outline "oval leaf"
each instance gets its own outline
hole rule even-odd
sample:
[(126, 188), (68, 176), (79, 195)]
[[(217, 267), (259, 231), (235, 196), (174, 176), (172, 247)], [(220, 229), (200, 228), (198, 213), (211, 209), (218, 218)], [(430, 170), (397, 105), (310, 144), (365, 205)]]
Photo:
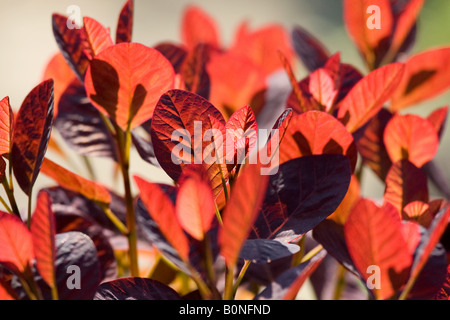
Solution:
[(14, 272), (20, 273), (24, 273), (27, 268), (31, 267), (31, 263), (34, 258), (32, 236), (24, 223), (18, 218), (5, 212), (0, 212), (0, 263), (4, 265)]
[(121, 43), (109, 47), (100, 53), (92, 60), (86, 73), (85, 84), (86, 92), (93, 105), (99, 109), (102, 113), (110, 117), (122, 130), (133, 129), (151, 118), (158, 99), (165, 92), (173, 86), (174, 80), (174, 71), (169, 61), (158, 51), (137, 43)]
[(139, 177), (135, 177), (135, 181), (140, 191), (140, 197), (148, 212), (157, 224), (160, 230), (172, 247), (176, 249), (179, 255), (184, 261), (188, 261), (189, 257), (189, 243), (176, 214), (175, 207), (169, 197), (164, 192), (158, 184), (147, 182)]
[(53, 120), (53, 80), (46, 80), (34, 88), (25, 99), (16, 116), (11, 157), (14, 174), (20, 187), (26, 194), (30, 193), (33, 185), (39, 173), (40, 168), (46, 152), (51, 132)]
[(134, 0), (128, 0), (124, 5), (121, 10), (118, 21), (116, 31), (116, 43), (131, 42), (132, 38), (133, 25), (134, 13)]
[(199, 44), (209, 44), (215, 47), (220, 47), (220, 41), (218, 32), (217, 27), (215, 22), (208, 14), (198, 7), (194, 6), (189, 6), (184, 12), (181, 24), (181, 37), (184, 44), (190, 49), (192, 49)]
[(374, 116), (379, 112), (385, 102), (389, 100), (396, 89), (404, 73), (405, 66), (400, 63), (393, 63), (377, 69), (373, 71), (359, 81), (350, 91), (342, 101), (339, 106), (338, 117), (352, 134), (364, 125)]
[(439, 140), (437, 132), (430, 121), (419, 116), (410, 114), (406, 115), (397, 114), (387, 123), (384, 133), (384, 144), (392, 162), (404, 159), (408, 160), (418, 167), (421, 167), (433, 159), (438, 150), (439, 144)]
[(54, 180), (62, 187), (81, 194), (87, 198), (94, 201), (98, 203), (108, 205), (111, 201), (111, 196), (107, 189), (103, 186), (97, 183), (84, 178), (60, 166), (49, 159), (45, 158), (43, 162), (41, 170), (43, 174)]
[(353, 261), (361, 276), (367, 281), (374, 272), (367, 268), (374, 266), (378, 267), (380, 283), (378, 288), (373, 289), (376, 299), (387, 299), (393, 296), (398, 289), (406, 282), (412, 262), (412, 254), (409, 250), (406, 242), (403, 237), (401, 219), (397, 210), (391, 205), (386, 205), (380, 208), (375, 205), (371, 200), (361, 199), (354, 207), (348, 218), (344, 228), (346, 243)]
[(201, 241), (204, 237), (211, 227), (212, 222), (215, 215), (215, 206), (212, 189), (210, 185), (209, 178), (205, 170), (202, 165), (194, 165), (186, 167), (179, 181), (180, 186), (178, 191), (176, 203), (176, 214), (183, 229), (194, 238)]
[(96, 293), (95, 292), (94, 300), (180, 300), (181, 298), (175, 290), (166, 285), (155, 280), (142, 278), (137, 278), (127, 277), (103, 283), (99, 286)]
[(0, 155), (4, 155), (10, 153), (11, 149), (11, 137), (13, 132), (13, 128), (14, 116), (11, 106), (10, 107), (9, 97), (4, 97), (0, 102)]
[(352, 168), (355, 167), (357, 158), (356, 149), (352, 135), (347, 130), (336, 118), (324, 112), (318, 111), (309, 111), (293, 117), (292, 118), (287, 129), (283, 140), (280, 145), (280, 149), (279, 162), (283, 163), (296, 158), (304, 156), (327, 154), (342, 154), (347, 156), (351, 162)]
[(155, 152), (156, 158), (163, 169), (173, 180), (177, 181), (186, 165), (197, 163), (205, 163), (215, 196), (222, 190), (222, 178), (228, 181), (228, 174), (224, 165), (217, 164), (214, 158), (206, 164), (203, 160), (204, 150), (211, 147), (211, 141), (204, 141), (203, 137), (206, 131), (214, 128), (211, 123), (210, 116), (225, 125), (225, 121), (221, 113), (210, 103), (205, 99), (195, 94), (181, 90), (171, 90), (161, 96), (157, 105), (151, 125), (151, 137)]
[(55, 217), (51, 208), (51, 199), (48, 193), (44, 191), (38, 193), (36, 207), (33, 213), (30, 226), (31, 235), (33, 240), (34, 252), (36, 259), (36, 266), (39, 273), (46, 283), (51, 287), (55, 287), (56, 285), (55, 271), (56, 249), (55, 239), (56, 233), (56, 226)]
[(425, 173), (407, 160), (402, 160), (393, 164), (386, 177), (386, 189), (384, 195), (384, 200), (390, 203), (397, 209), (399, 213), (402, 213), (404, 208), (411, 202), (416, 201), (428, 202), (428, 196), (427, 177)]
[(238, 177), (233, 186), (231, 195), (224, 210), (223, 217), (223, 225), (219, 232), (220, 251), (225, 260), (227, 266), (232, 267), (236, 264), (241, 248), (248, 236), (259, 211), (263, 199), (267, 184), (268, 176), (260, 174), (260, 166), (250, 164), (243, 168), (241, 173)]
[(450, 85), (450, 47), (429, 50), (413, 56), (405, 62), (405, 73), (392, 97), (391, 108), (394, 111), (398, 111), (409, 106), (411, 106), (432, 98), (444, 92)]

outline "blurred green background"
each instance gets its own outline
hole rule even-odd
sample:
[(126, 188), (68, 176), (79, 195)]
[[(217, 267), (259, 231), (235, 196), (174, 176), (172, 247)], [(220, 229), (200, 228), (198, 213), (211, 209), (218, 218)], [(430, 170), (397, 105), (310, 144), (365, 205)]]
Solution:
[[(347, 35), (343, 24), (341, 0), (174, 0), (135, 0), (135, 15), (133, 40), (150, 46), (166, 40), (180, 41), (180, 23), (183, 11), (188, 4), (196, 4), (216, 19), (225, 46), (230, 43), (239, 24), (246, 19), (253, 29), (269, 23), (283, 24), (289, 30), (296, 25), (301, 25), (325, 43), (332, 52), (340, 51), (343, 62), (351, 63), (364, 70), (363, 65), (358, 53)], [(83, 16), (93, 17), (115, 32), (119, 12), (126, 0), (44, 0), (40, 1), (24, 0), (9, 1), (0, 0), (0, 99), (8, 95), (15, 110), (17, 110), (28, 92), (41, 81), (42, 73), (50, 57), (58, 50), (51, 29), (51, 14), (55, 12), (67, 14), (66, 10), (71, 5), (78, 5)], [(427, 0), (424, 8), (420, 16), (417, 40), (413, 52), (444, 45), (450, 45), (450, 0)], [(437, 98), (405, 111), (427, 115), (436, 108), (448, 104), (450, 100), (450, 94), (445, 94)], [(380, 197), (384, 190), (383, 185), (369, 172), (365, 172), (366, 179), (363, 185), (363, 194), (372, 197)], [(437, 159), (450, 181), (450, 169), (447, 165), (450, 155), (447, 150), (450, 143), (450, 130), (447, 130), (442, 142)], [(164, 181), (165, 177), (138, 159), (131, 159), (135, 162), (133, 170), (151, 179)], [(95, 165), (99, 178), (108, 184), (113, 180), (108, 161), (99, 160)], [(43, 185), (50, 182), (41, 176), (37, 183)], [(84, 167), (80, 165), (80, 173), (83, 174)], [(21, 207), (26, 208), (26, 200)]]

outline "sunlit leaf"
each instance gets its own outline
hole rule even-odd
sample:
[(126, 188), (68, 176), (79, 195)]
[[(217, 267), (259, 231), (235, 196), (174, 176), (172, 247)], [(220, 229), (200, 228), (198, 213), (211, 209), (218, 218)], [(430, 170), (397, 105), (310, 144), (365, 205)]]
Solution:
[(405, 67), (400, 63), (393, 63), (377, 69), (373, 71), (363, 78), (355, 85), (341, 102), (339, 106), (338, 117), (343, 123), (349, 131), (353, 133), (364, 125), (374, 116), (379, 112), (385, 102), (389, 100), (397, 87), (402, 78)]
[(409, 58), (405, 63), (405, 73), (392, 97), (391, 108), (394, 112), (435, 97), (450, 87), (450, 48), (445, 47), (437, 49), (431, 49), (415, 55)]
[(419, 116), (411, 114), (405, 115), (396, 114), (387, 124), (384, 133), (384, 143), (392, 163), (405, 158), (418, 167), (421, 167), (428, 162), (433, 159), (437, 152), (439, 147), (439, 140), (437, 132), (430, 121)]
[(9, 97), (4, 97), (0, 102), (0, 155), (8, 154), (11, 150), (12, 136), (13, 131), (14, 115), (9, 101)]
[(184, 12), (181, 24), (181, 38), (183, 42), (189, 49), (193, 49), (197, 45), (201, 43), (205, 44), (209, 44), (215, 47), (220, 47), (220, 39), (218, 29), (214, 20), (208, 14), (198, 7), (194, 6), (189, 6)]
[[(343, 4), (345, 26), (349, 34), (359, 50), (368, 66), (372, 70), (378, 67), (387, 50), (390, 38), (394, 25), (393, 13), (391, 7), (390, 0), (367, 0), (357, 1), (345, 0)], [(369, 27), (370, 23), (373, 26)]]
[(268, 180), (268, 176), (260, 174), (260, 166), (249, 164), (242, 169), (241, 173), (234, 183), (229, 201), (228, 201), (223, 213), (223, 225), (219, 232), (220, 253), (225, 259), (227, 266), (232, 267), (236, 264), (241, 249), (250, 232), (258, 213), (265, 193)]
[(51, 287), (56, 287), (55, 269), (56, 251), (56, 226), (55, 217), (51, 207), (51, 199), (48, 193), (44, 191), (38, 193), (36, 207), (32, 216), (30, 227), (31, 235), (33, 240), (34, 254), (36, 258), (36, 266), (39, 273), (46, 283)]
[[(84, 29), (86, 33), (88, 42), (92, 50), (94, 56), (101, 52), (103, 50), (114, 44), (112, 40), (108, 29), (102, 26), (99, 22), (92, 18), (88, 17), (83, 18), (84, 25)], [(91, 60), (94, 57), (90, 57)]]
[(402, 213), (405, 206), (414, 201), (428, 202), (428, 195), (427, 178), (424, 172), (413, 164), (406, 160), (402, 160), (393, 164), (386, 177), (386, 187), (384, 195), (384, 200), (390, 203), (397, 209), (399, 213)]
[(205, 170), (202, 165), (193, 165), (186, 168), (179, 180), (179, 188), (176, 203), (176, 215), (183, 229), (194, 238), (198, 240), (202, 240), (211, 227), (213, 218), (215, 217), (215, 207), (212, 189), (210, 185), (209, 178)]
[(86, 92), (93, 105), (99, 109), (102, 113), (110, 117), (124, 132), (128, 127), (133, 129), (151, 118), (157, 102), (160, 96), (174, 85), (174, 71), (169, 61), (160, 53), (156, 50), (137, 43), (121, 43), (109, 47), (101, 52), (92, 60), (86, 73), (85, 84)]
[(111, 201), (111, 195), (105, 187), (96, 182), (89, 180), (74, 173), (66, 169), (52, 161), (46, 158), (45, 158), (42, 164), (41, 172), (58, 183), (62, 187), (81, 194), (87, 198), (101, 204), (109, 204)]
[(140, 191), (140, 197), (150, 215), (156, 222), (160, 230), (167, 240), (177, 252), (184, 261), (188, 261), (189, 251), (189, 243), (176, 214), (176, 209), (169, 197), (163, 192), (158, 184), (147, 182), (139, 177), (135, 177), (135, 181)]
[(292, 117), (280, 147), (280, 156), (279, 161), (282, 163), (303, 156), (327, 154), (342, 154), (347, 156), (351, 162), (352, 168), (356, 166), (356, 147), (354, 143), (353, 137), (341, 123), (333, 116), (321, 111), (310, 111), (299, 115)]
[(378, 266), (377, 272), (379, 272), (379, 286), (372, 289), (377, 299), (388, 299), (406, 282), (413, 259), (405, 241), (401, 230), (402, 226), (400, 216), (395, 208), (389, 204), (379, 207), (370, 200), (365, 199), (361, 199), (353, 208), (344, 227), (346, 243), (353, 261), (359, 272), (364, 279), (373, 281), (370, 277), (374, 271), (369, 268), (372, 266)]
[(204, 151), (211, 149), (215, 142), (207, 141), (202, 138), (209, 129), (214, 129), (210, 121), (210, 117), (214, 118), (224, 124), (226, 123), (220, 112), (209, 102), (205, 99), (195, 94), (186, 91), (178, 90), (171, 90), (161, 96), (155, 110), (151, 125), (151, 137), (157, 159), (162, 168), (173, 180), (177, 181), (186, 165), (197, 163), (204, 163), (207, 169), (215, 197), (222, 189), (222, 177), (228, 181), (228, 173), (223, 169), (224, 165), (216, 164), (216, 158), (209, 159), (208, 163), (205, 164)]
[(27, 268), (31, 266), (32, 261), (34, 258), (32, 238), (31, 234), (24, 223), (18, 218), (5, 212), (0, 212), (0, 263), (4, 265), (11, 270), (18, 273), (24, 273)]

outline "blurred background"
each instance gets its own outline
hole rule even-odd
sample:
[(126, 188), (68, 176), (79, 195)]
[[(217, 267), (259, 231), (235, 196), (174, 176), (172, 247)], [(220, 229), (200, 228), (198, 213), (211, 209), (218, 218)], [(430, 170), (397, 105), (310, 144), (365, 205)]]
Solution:
[[(304, 27), (323, 42), (333, 52), (340, 51), (343, 62), (353, 64), (363, 70), (363, 65), (358, 53), (346, 33), (342, 17), (342, 0), (226, 0), (135, 0), (135, 11), (133, 41), (152, 46), (162, 41), (180, 41), (180, 26), (183, 10), (190, 4), (198, 5), (216, 20), (224, 45), (229, 44), (240, 23), (247, 20), (253, 29), (269, 23), (278, 23), (290, 30), (296, 25)], [(68, 15), (67, 8), (72, 5), (77, 5), (81, 10), (81, 15), (93, 17), (104, 25), (111, 28), (111, 33), (114, 34), (120, 10), (126, 0), (43, 0), (39, 1), (25, 0), (8, 1), (0, 0), (0, 97), (9, 96), (13, 109), (17, 110), (28, 92), (41, 81), (43, 71), (49, 59), (58, 50), (51, 28), (51, 14), (55, 12)], [(450, 1), (442, 0), (428, 0), (419, 18), (419, 29), (416, 44), (412, 52), (419, 52), (425, 49), (450, 44)], [(433, 110), (450, 102), (450, 95), (445, 94), (424, 104), (405, 110), (405, 112), (427, 115)], [(137, 172), (155, 181), (165, 181), (166, 177), (146, 163), (141, 163), (137, 155), (133, 159), (133, 172)], [(372, 197), (380, 197), (384, 190), (383, 185), (369, 172), (365, 172), (363, 194)], [(450, 171), (447, 165), (450, 159), (446, 146), (450, 145), (450, 130), (446, 130), (437, 158), (438, 163), (445, 171), (446, 176), (450, 179)], [(97, 171), (99, 180), (109, 184), (115, 178), (110, 174), (109, 161), (100, 160), (94, 164)], [(41, 175), (37, 183), (43, 186), (51, 183)], [(26, 209), (26, 200), (18, 205)], [(84, 167), (80, 166), (78, 173), (83, 174)]]

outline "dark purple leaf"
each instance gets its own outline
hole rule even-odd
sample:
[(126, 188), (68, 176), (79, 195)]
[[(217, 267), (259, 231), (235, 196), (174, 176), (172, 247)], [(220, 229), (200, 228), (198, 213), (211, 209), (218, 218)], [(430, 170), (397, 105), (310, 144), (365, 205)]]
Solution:
[(100, 113), (89, 101), (86, 95), (84, 87), (78, 81), (74, 81), (67, 88), (60, 98), (60, 102), (58, 108), (59, 111), (54, 123), (55, 127), (69, 146), (78, 153), (82, 155), (97, 157), (106, 157), (111, 158), (117, 161), (117, 151), (115, 146), (114, 139), (102, 119)]
[(313, 155), (291, 160), (281, 165), (277, 174), (271, 176), (263, 207), (284, 209), (281, 216), (279, 211), (273, 216), (269, 215), (274, 212), (262, 210), (253, 228), (254, 236), (261, 238), (270, 238), (281, 239), (290, 241), (312, 229), (332, 213), (339, 206), (347, 191), (350, 182), (351, 170), (348, 158), (341, 155)]
[(135, 277), (127, 277), (104, 283), (99, 286), (94, 298), (94, 300), (178, 300), (181, 298), (176, 291), (168, 286), (155, 280)]

